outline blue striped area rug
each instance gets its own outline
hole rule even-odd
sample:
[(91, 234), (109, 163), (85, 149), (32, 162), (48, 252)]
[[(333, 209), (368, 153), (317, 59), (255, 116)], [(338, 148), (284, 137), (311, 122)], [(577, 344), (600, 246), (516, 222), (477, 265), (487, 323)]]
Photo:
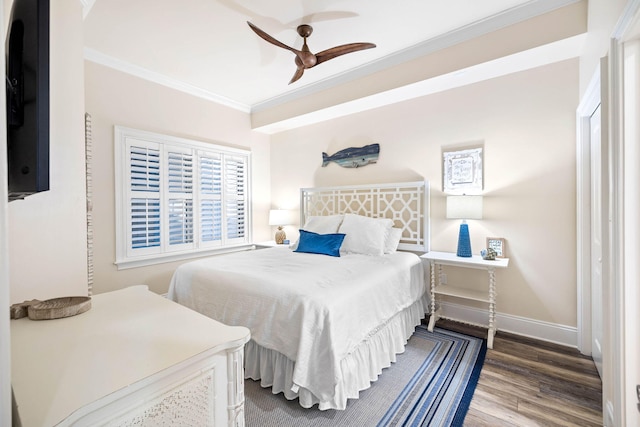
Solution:
[(287, 401), (281, 394), (273, 395), (270, 389), (260, 388), (259, 381), (245, 380), (245, 424), (250, 427), (289, 426), (418, 426), (440, 427), (462, 426), (481, 371), (486, 353), (486, 340), (438, 328), (432, 334), (421, 324), (409, 340), (404, 353), (398, 355), (396, 362), (384, 371), (369, 389), (362, 391), (358, 400), (350, 400), (345, 411), (320, 411), (315, 407), (308, 409), (301, 408), (296, 401)]

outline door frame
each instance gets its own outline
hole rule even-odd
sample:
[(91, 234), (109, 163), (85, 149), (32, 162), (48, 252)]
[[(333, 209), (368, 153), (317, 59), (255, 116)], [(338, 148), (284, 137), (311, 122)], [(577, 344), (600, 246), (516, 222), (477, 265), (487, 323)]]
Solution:
[(577, 296), (578, 300), (577, 321), (578, 328), (577, 345), (578, 349), (582, 354), (591, 355), (592, 350), (591, 293), (591, 188), (591, 159), (590, 148), (591, 142), (590, 117), (601, 102), (601, 73), (599, 67), (594, 74), (576, 111), (577, 158), (576, 169), (577, 174), (576, 185), (577, 202), (576, 207), (577, 235)]
[[(591, 355), (591, 323), (590, 220), (590, 168), (588, 124), (584, 122), (593, 110), (597, 93), (601, 94), (602, 114), (603, 167), (603, 198), (602, 203), (607, 226), (603, 228), (603, 348), (603, 421), (606, 426), (625, 425), (636, 418), (635, 389), (636, 378), (628, 378), (626, 374), (637, 375), (632, 352), (637, 350), (638, 340), (625, 326), (630, 314), (638, 309), (631, 300), (627, 301), (625, 297), (633, 294), (633, 286), (637, 286), (640, 274), (635, 270), (627, 269), (630, 263), (635, 264), (637, 252), (628, 244), (633, 236), (627, 238), (625, 224), (634, 224), (640, 221), (640, 212), (626, 209), (625, 185), (635, 185), (635, 168), (625, 169), (625, 149), (635, 143), (630, 137), (625, 139), (625, 111), (625, 42), (640, 33), (640, 0), (629, 0), (626, 5), (611, 35), (608, 56), (602, 59), (599, 72), (595, 75), (577, 111), (577, 245), (578, 347), (581, 352)], [(635, 232), (636, 228), (628, 227)]]
[(637, 255), (640, 251), (640, 196), (637, 190), (637, 184), (640, 180), (640, 122), (638, 118), (640, 111), (640, 16), (637, 16), (632, 30), (627, 35), (624, 40), (624, 50), (622, 59), (624, 95), (623, 100), (623, 137), (622, 141), (623, 183), (621, 191), (624, 203), (621, 207), (622, 212), (624, 236), (622, 241), (623, 257), (622, 285), (621, 298), (623, 306), (621, 323), (625, 326), (621, 332), (622, 346), (620, 350), (624, 366), (621, 388), (627, 425), (640, 425), (640, 398), (636, 392), (636, 385), (640, 385), (640, 370), (637, 365), (640, 354), (640, 338), (636, 327), (640, 322), (640, 291), (637, 286), (640, 281), (640, 269), (637, 263)]
[[(611, 336), (609, 352), (612, 366), (610, 368), (612, 383), (605, 388), (603, 383), (604, 415), (605, 425), (633, 425), (637, 419), (635, 389), (637, 369), (634, 364), (638, 361), (629, 354), (637, 343), (637, 337), (633, 336), (632, 323), (625, 328), (627, 321), (637, 308), (632, 300), (628, 295), (633, 295), (633, 287), (637, 286), (639, 278), (637, 272), (629, 268), (637, 262), (633, 241), (634, 236), (627, 236), (627, 231), (632, 232), (636, 230), (635, 223), (640, 220), (638, 213), (627, 207), (637, 201), (637, 194), (626, 191), (626, 187), (635, 188), (635, 171), (632, 167), (625, 155), (637, 142), (633, 140), (634, 134), (628, 135), (625, 125), (626, 120), (637, 120), (632, 111), (627, 111), (625, 107), (637, 104), (638, 93), (628, 94), (625, 90), (625, 43), (638, 35), (638, 27), (640, 23), (640, 0), (629, 0), (612, 34), (609, 55), (609, 79), (610, 101), (609, 121), (611, 200), (610, 208), (611, 220), (611, 235), (610, 250), (612, 255), (610, 276), (611, 284), (609, 297), (611, 310), (608, 314), (610, 324), (608, 329)], [(635, 196), (635, 200), (628, 197), (632, 194)]]

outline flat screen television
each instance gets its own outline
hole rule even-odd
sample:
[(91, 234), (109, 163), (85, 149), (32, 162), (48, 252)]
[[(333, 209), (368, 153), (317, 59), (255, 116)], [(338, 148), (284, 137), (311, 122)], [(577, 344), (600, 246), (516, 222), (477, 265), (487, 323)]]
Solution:
[(7, 157), (8, 161), (8, 185), (9, 201), (20, 199), (35, 193), (49, 190), (49, 109), (49, 47), (50, 9), (49, 0), (14, 0), (11, 12), (6, 42)]

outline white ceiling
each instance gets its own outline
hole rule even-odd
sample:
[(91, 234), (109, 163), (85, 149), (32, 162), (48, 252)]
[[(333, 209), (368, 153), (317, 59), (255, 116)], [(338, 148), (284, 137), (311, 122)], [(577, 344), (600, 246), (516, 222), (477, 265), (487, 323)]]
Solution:
[[(363, 1), (333, 0), (273, 0), (266, 2), (246, 0), (85, 0), (85, 57), (90, 60), (141, 76), (246, 111), (264, 108), (300, 94), (312, 92), (315, 86), (324, 88), (350, 75), (366, 75), (368, 69), (377, 69), (420, 54), (431, 43), (467, 33), (478, 33), (477, 28), (503, 27), (567, 4), (574, 0), (370, 0)], [(247, 25), (248, 20), (283, 43), (299, 49), (303, 42), (296, 32), (297, 24), (306, 23), (313, 25), (314, 31), (307, 41), (312, 53), (350, 42), (373, 42), (378, 47), (335, 58), (306, 71), (301, 79), (292, 84), (288, 84), (295, 70), (293, 53), (268, 43), (256, 35)]]

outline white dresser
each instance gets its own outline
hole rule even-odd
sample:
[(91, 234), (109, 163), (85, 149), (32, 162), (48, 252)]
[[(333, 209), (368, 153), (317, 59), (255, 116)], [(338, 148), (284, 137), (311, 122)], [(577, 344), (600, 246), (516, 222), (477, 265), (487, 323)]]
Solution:
[(251, 334), (247, 328), (226, 326), (151, 292), (143, 285), (97, 295), (92, 298), (92, 308), (83, 314), (62, 319), (34, 321), (27, 318), (11, 320), (12, 384), (22, 427), (63, 425), (86, 426), (152, 426), (161, 425), (192, 426), (244, 426), (243, 349)]

